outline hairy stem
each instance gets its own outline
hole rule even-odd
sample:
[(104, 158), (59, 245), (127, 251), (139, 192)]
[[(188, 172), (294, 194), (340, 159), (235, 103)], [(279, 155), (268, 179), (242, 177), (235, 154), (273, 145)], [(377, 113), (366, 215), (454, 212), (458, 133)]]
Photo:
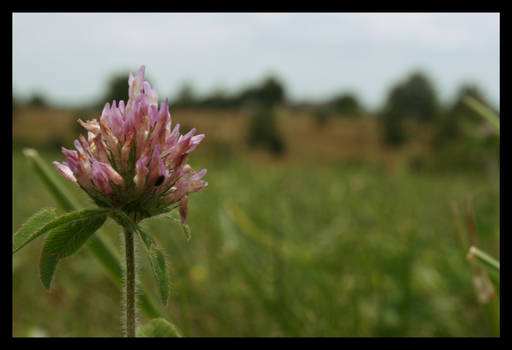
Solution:
[(126, 266), (125, 285), (126, 289), (125, 300), (125, 337), (135, 337), (136, 324), (135, 293), (135, 257), (134, 234), (130, 231), (124, 231), (125, 241)]

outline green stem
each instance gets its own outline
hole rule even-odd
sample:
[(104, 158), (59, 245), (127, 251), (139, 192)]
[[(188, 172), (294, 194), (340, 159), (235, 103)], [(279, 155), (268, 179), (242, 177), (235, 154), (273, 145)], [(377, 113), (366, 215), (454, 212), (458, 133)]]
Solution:
[(132, 231), (124, 231), (125, 239), (126, 268), (125, 284), (126, 288), (125, 303), (125, 318), (125, 337), (135, 337), (136, 324), (135, 293), (135, 255), (134, 236)]
[(491, 268), (493, 270), (498, 272), (499, 274), (500, 269), (500, 265), (499, 261), (498, 261), (489, 255), (474, 246), (471, 246), (468, 254), (468, 258), (471, 262), (475, 257), (477, 261), (478, 262), (483, 266), (487, 268)]

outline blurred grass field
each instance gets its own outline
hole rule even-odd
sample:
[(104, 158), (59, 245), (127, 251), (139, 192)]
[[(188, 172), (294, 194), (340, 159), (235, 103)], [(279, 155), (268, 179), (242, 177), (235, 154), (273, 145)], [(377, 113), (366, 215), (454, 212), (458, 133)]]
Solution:
[[(282, 112), (279, 117), (288, 147), (288, 154), (278, 159), (259, 152), (246, 152), (242, 145), (244, 125), (243, 115), (187, 115), (184, 111), (172, 117), (207, 134), (205, 141), (189, 159), (195, 169), (207, 168), (208, 188), (191, 196), (188, 222), (193, 235), (188, 243), (178, 224), (155, 217), (142, 223), (156, 238), (168, 257), (170, 271), (171, 293), (167, 312), (184, 336), (349, 336), (496, 336), (498, 331), (487, 310), (478, 303), (465, 252), (458, 239), (450, 208), (452, 200), (463, 208), (470, 199), (481, 248), (499, 259), (499, 178), (485, 169), (470, 171), (416, 171), (397, 164), (409, 154), (428, 151), (419, 143), (399, 152), (382, 148), (372, 120), (337, 120), (320, 132), (308, 116), (292, 117)], [(13, 336), (45, 335), (50, 336), (120, 336), (120, 292), (85, 248), (59, 265), (52, 290), (47, 293), (39, 279), (38, 262), (42, 241), (40, 237), (13, 257)], [(64, 159), (56, 145), (70, 146), (79, 131), (58, 122), (51, 123), (35, 112), (41, 118), (20, 115), (13, 122), (13, 232), (40, 207), (58, 206), (21, 154), (21, 146), (42, 144), (50, 139), (51, 146), (39, 149), (46, 162)], [(140, 253), (138, 275), (156, 296), (157, 292), (145, 255)], [(120, 230), (109, 220), (105, 237), (120, 247)], [(87, 206), (93, 206), (75, 185), (64, 183)], [(140, 313), (141, 324), (148, 320)], [(57, 118), (54, 112), (45, 118)]]

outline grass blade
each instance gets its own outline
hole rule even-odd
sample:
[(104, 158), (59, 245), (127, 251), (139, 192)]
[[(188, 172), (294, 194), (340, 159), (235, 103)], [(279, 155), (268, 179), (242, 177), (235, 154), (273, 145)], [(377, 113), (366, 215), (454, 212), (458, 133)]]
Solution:
[(500, 133), (500, 121), (498, 116), (494, 112), (484, 105), (477, 100), (469, 96), (465, 98), (464, 102), (471, 108), (495, 127), (499, 136)]
[(19, 250), (23, 246), (27, 244), (30, 237), (32, 235), (36, 232), (42, 229), (43, 227), (56, 218), (56, 210), (53, 208), (43, 208), (27, 220), (13, 236), (13, 253)]
[(48, 167), (35, 149), (24, 148), (23, 152), (33, 169), (39, 176), (48, 189), (50, 191), (61, 208), (66, 211), (71, 211), (79, 209), (81, 206), (78, 201), (74, 200), (74, 199), (69, 192), (55, 176)]
[(493, 273), (499, 277), (500, 267), (500, 262), (495, 259), (481, 250), (474, 246), (471, 246), (467, 257), (470, 261), (475, 260), (477, 264), (478, 264), (489, 271)]

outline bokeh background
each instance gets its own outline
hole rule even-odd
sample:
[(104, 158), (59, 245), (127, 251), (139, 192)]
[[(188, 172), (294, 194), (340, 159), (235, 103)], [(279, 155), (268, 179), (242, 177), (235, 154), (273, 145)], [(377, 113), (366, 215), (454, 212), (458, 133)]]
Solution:
[[(121, 14), (13, 13), (13, 174), (13, 232), (40, 207), (59, 206), (22, 154), (23, 147), (36, 148), (47, 163), (64, 160), (59, 147), (69, 147), (83, 130), (76, 121), (98, 118), (105, 102), (127, 100), (128, 74), (145, 65), (147, 78), (162, 99), (169, 98), (172, 119), (186, 131), (194, 127), (207, 136), (189, 159), (195, 169), (207, 168), (208, 188), (191, 196), (188, 222), (193, 236), (188, 242), (177, 224), (157, 218), (142, 223), (154, 235), (168, 256), (171, 291), (168, 307), (158, 304), (184, 336), (367, 336), (499, 336), (499, 281), (466, 260), (468, 244), (474, 244), (499, 260), (499, 134), (463, 101), (469, 95), (499, 115), (499, 13), (380, 13), (263, 13), (131, 13)], [(38, 262), (42, 241), (41, 237), (13, 256), (13, 336), (120, 336), (120, 291), (85, 247), (59, 265), (51, 292), (46, 291), (38, 277)], [(158, 293), (145, 256), (140, 252), (138, 277), (155, 297)], [(101, 234), (116, 247), (121, 247), (119, 227), (109, 221)], [(85, 207), (94, 206), (74, 184), (62, 182)], [(142, 325), (149, 319), (140, 312), (139, 320)]]

